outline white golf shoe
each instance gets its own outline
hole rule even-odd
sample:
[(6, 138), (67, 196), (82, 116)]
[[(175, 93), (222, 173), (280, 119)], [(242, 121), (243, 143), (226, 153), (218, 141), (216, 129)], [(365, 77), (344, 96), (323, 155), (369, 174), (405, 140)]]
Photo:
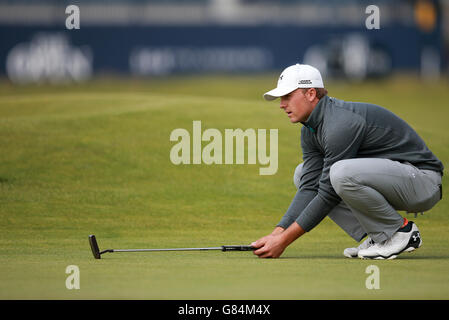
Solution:
[(361, 243), (358, 247), (348, 248), (347, 248), (343, 251), (343, 255), (349, 258), (354, 258), (358, 257), (358, 252), (363, 249), (366, 249), (375, 244), (373, 240), (368, 236), (366, 240)]
[(408, 224), (397, 231), (392, 237), (392, 238), (381, 243), (376, 243), (368, 248), (359, 250), (358, 257), (364, 259), (395, 259), (400, 253), (404, 252), (411, 252), (420, 247), (422, 242), (419, 230), (417, 226), (412, 221), (408, 221)]

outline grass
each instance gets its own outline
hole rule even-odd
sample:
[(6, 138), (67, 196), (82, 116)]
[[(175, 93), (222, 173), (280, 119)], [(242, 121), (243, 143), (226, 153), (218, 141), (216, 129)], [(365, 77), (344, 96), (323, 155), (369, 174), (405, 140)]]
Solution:
[[(0, 83), (0, 299), (449, 299), (449, 230), (448, 205), (445, 199), (425, 215), (415, 219), (423, 236), (423, 247), (413, 254), (404, 254), (392, 261), (366, 261), (342, 258), (342, 250), (356, 243), (327, 218), (315, 229), (288, 247), (281, 259), (269, 260), (259, 259), (248, 252), (113, 253), (95, 261), (88, 246), (87, 235), (96, 234), (100, 248), (178, 247), (217, 246), (224, 244), (246, 244), (270, 232), (287, 208), (294, 193), (292, 178), (294, 168), (302, 160), (299, 145), (299, 126), (291, 125), (274, 103), (263, 102), (261, 95), (275, 84), (276, 76), (217, 76), (175, 77), (151, 80), (133, 79), (98, 79), (89, 83), (67, 86), (32, 86), (16, 87), (5, 81)], [(330, 95), (347, 100), (372, 102), (385, 106), (409, 122), (445, 164), (449, 159), (447, 120), (449, 115), (449, 93), (446, 81), (427, 85), (409, 76), (361, 83), (328, 83)], [(279, 165), (277, 173), (271, 176), (259, 176), (259, 165), (172, 165), (169, 156), (173, 143), (168, 138), (175, 128), (184, 128), (192, 133), (192, 120), (201, 120), (203, 129), (216, 128), (223, 133), (226, 128), (275, 128), (279, 130)], [(80, 268), (81, 290), (68, 290), (65, 286), (67, 265), (76, 265)], [(380, 290), (369, 290), (365, 288), (366, 268), (373, 264), (380, 268)]]

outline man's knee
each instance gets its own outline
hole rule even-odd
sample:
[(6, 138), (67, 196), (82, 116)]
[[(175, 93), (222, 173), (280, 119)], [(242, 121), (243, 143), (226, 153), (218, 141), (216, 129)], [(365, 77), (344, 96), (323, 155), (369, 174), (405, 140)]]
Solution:
[(330, 175), (330, 181), (332, 186), (337, 194), (341, 195), (352, 183), (353, 172), (351, 172), (351, 168), (350, 161), (346, 160), (340, 160), (333, 164), (330, 168), (329, 177)]
[(301, 174), (303, 165), (303, 162), (296, 167), (293, 178), (294, 186), (295, 184), (296, 189), (299, 189), (300, 183)]

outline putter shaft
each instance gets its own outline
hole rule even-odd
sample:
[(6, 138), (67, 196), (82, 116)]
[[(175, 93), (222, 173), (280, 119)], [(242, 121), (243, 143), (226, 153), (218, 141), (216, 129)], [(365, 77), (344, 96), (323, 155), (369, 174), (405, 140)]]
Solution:
[(110, 249), (111, 251), (109, 252), (145, 252), (164, 251), (192, 251), (211, 250), (222, 250), (222, 247), (210, 247), (206, 248), (175, 248), (155, 249)]
[(89, 241), (92, 252), (95, 259), (101, 259), (101, 255), (104, 253), (121, 252), (150, 252), (173, 251), (209, 251), (213, 250), (228, 251), (252, 251), (256, 248), (248, 245), (225, 245), (218, 247), (189, 248), (175, 248), (153, 249), (109, 249), (102, 251), (99, 250), (98, 244), (94, 235), (89, 235)]

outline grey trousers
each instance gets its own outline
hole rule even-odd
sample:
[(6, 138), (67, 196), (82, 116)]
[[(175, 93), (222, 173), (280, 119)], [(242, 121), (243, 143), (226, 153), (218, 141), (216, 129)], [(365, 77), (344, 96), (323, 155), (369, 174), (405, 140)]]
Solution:
[[(367, 233), (376, 242), (382, 242), (390, 238), (403, 225), (403, 218), (397, 211), (406, 211), (410, 213), (424, 212), (432, 208), (441, 198), (440, 188), (442, 178), (439, 172), (428, 170), (421, 170), (408, 163), (403, 163), (386, 159), (374, 158), (358, 158), (338, 161), (330, 167), (330, 181), (335, 191), (342, 199), (339, 205), (332, 209), (328, 216), (349, 235), (357, 241), (361, 241)], [(300, 163), (295, 170), (294, 181), (297, 188), (299, 187), (302, 165)]]

